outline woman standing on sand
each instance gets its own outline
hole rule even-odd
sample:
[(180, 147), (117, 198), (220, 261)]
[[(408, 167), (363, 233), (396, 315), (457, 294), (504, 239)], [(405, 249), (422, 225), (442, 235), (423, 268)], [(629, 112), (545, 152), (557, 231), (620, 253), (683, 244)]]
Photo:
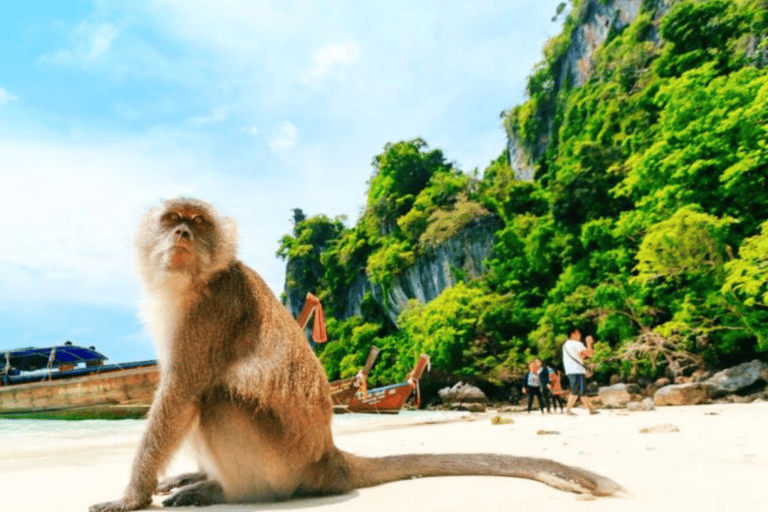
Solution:
[(527, 409), (529, 413), (531, 412), (534, 396), (538, 397), (539, 405), (542, 413), (544, 413), (544, 403), (542, 399), (540, 388), (540, 378), (539, 373), (541, 369), (538, 363), (538, 360), (534, 360), (529, 363), (527, 373), (524, 380), (523, 393), (527, 393), (528, 397), (527, 404)]

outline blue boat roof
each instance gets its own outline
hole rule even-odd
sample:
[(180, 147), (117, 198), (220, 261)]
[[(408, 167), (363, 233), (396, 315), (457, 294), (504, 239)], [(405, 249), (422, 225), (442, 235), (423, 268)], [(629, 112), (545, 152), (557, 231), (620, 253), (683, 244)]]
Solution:
[(57, 346), (42, 348), (31, 347), (11, 350), (0, 350), (0, 373), (4, 372), (8, 361), (12, 369), (20, 371), (32, 371), (47, 368), (50, 361), (51, 367), (57, 367), (63, 364), (76, 364), (82, 362), (104, 361), (107, 357), (94, 349), (67, 344)]

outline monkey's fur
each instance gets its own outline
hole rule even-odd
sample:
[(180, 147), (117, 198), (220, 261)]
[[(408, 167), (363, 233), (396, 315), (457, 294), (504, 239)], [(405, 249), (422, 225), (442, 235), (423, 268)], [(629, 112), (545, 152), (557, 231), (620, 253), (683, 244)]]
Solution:
[[(180, 198), (167, 201), (146, 214), (135, 240), (138, 270), (144, 284), (144, 315), (158, 348), (161, 378), (127, 488), (122, 500), (91, 506), (91, 512), (133, 510), (150, 505), (154, 492), (166, 491), (180, 483), (187, 483), (165, 505), (211, 504), (225, 502), (283, 500), (294, 496), (340, 494), (359, 488), (414, 477), (461, 475), (499, 475), (534, 479), (565, 490), (611, 496), (622, 488), (610, 479), (548, 460), (489, 454), (404, 455), (366, 459), (340, 451), (333, 443), (331, 428), (332, 405), (328, 381), (299, 326), (255, 271), (236, 259), (236, 229), (233, 220), (220, 217), (210, 204), (194, 199)], [(191, 440), (203, 472), (158, 486), (158, 476), (184, 439)]]

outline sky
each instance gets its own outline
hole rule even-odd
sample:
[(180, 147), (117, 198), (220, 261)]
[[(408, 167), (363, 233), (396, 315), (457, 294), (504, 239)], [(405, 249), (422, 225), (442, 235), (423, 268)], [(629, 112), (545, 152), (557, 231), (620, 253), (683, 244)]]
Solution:
[(259, 272), (278, 296), (283, 290), (285, 263), (276, 256), (280, 238), (292, 230), (292, 210), (299, 207), (308, 215), (345, 216), (353, 225), (365, 204), (372, 159), (390, 142), (422, 137), (465, 171), (482, 170), (505, 149), (500, 112), (524, 101), (525, 85), (547, 40), (561, 31), (562, 19), (551, 21), (561, 0), (415, 1), (99, 0), (32, 0), (4, 4), (0, 29), (0, 350), (32, 346), (45, 347), (71, 340), (77, 345), (95, 346), (114, 363), (154, 358), (154, 349), (136, 314), (141, 289), (133, 268), (132, 236), (143, 213), (163, 199), (182, 195), (202, 198), (239, 223), (239, 258)]

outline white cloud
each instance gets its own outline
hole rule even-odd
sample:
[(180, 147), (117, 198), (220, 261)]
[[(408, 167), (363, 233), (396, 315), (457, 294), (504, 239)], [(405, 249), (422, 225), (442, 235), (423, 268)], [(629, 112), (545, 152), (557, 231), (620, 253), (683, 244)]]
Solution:
[(96, 60), (108, 52), (117, 34), (114, 26), (110, 24), (101, 24), (90, 31), (87, 41), (87, 51), (86, 56), (88, 60)]
[(134, 275), (132, 249), (134, 232), (143, 213), (162, 199), (182, 195), (198, 197), (214, 204), (223, 214), (232, 216), (240, 225), (240, 258), (259, 271), (277, 295), (283, 289), (284, 263), (275, 257), (280, 237), (290, 230), (290, 210), (294, 205), (296, 176), (265, 185), (260, 175), (252, 172), (241, 177), (225, 157), (213, 163), (202, 153), (191, 147), (181, 148), (167, 133), (149, 138), (115, 137), (107, 141), (94, 136), (88, 143), (34, 139), (0, 139), (0, 152), (3, 156), (0, 181), (3, 199), (0, 203), (0, 230), (3, 234), (3, 249), (0, 253), (0, 310), (29, 305), (68, 303), (134, 308), (138, 298), (138, 283)]
[(18, 98), (14, 95), (10, 93), (6, 90), (2, 88), (0, 88), (0, 107), (1, 107), (7, 104), (12, 101), (16, 101)]
[(308, 72), (303, 75), (302, 79), (306, 82), (313, 82), (324, 79), (336, 70), (350, 66), (358, 60), (361, 54), (361, 49), (355, 42), (347, 41), (346, 42), (326, 45), (314, 51), (312, 57), (312, 66)]
[(139, 189), (136, 169), (146, 168), (149, 163), (116, 147), (93, 149), (45, 143), (6, 139), (0, 143), (0, 151), (4, 156), (2, 179), (4, 198), (0, 206), (0, 228), (4, 233), (4, 246), (0, 259), (0, 300), (53, 302), (57, 301), (105, 304), (130, 304), (135, 301), (135, 284), (131, 276), (131, 238), (143, 200), (147, 201), (148, 193)]
[(260, 132), (258, 126), (254, 125), (250, 125), (250, 126), (245, 127), (242, 129), (243, 133), (246, 133), (255, 138), (258, 137)]
[(226, 120), (229, 116), (231, 108), (227, 106), (219, 106), (212, 109), (208, 115), (191, 117), (189, 120), (190, 124), (197, 126), (216, 124)]
[(117, 35), (117, 31), (114, 25), (109, 23), (98, 23), (82, 22), (71, 35), (72, 47), (68, 49), (59, 49), (52, 54), (41, 56), (40, 61), (46, 63), (60, 65), (88, 66), (98, 61), (109, 52)]
[(298, 137), (299, 131), (297, 127), (288, 121), (283, 121), (272, 133), (272, 134), (268, 139), (268, 143), (270, 147), (274, 152), (279, 153), (293, 148), (296, 144)]

